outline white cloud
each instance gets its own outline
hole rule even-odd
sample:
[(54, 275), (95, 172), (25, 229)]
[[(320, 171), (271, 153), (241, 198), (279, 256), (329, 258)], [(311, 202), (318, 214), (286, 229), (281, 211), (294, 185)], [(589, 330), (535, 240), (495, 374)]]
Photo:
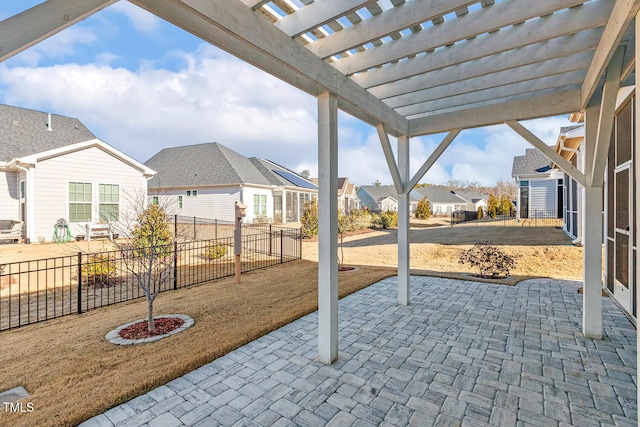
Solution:
[(127, 1), (120, 1), (109, 8), (110, 11), (114, 11), (125, 15), (136, 29), (142, 33), (153, 34), (158, 31), (162, 24), (162, 20), (156, 16), (137, 6)]

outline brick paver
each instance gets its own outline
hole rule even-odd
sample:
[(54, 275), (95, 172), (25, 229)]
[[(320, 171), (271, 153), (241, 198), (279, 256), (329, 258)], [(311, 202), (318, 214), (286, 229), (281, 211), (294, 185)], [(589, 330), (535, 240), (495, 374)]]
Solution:
[(604, 339), (595, 341), (581, 335), (582, 297), (577, 291), (579, 283), (547, 279), (530, 280), (513, 287), (425, 277), (411, 277), (411, 306), (399, 306), (396, 302), (396, 278), (386, 279), (339, 301), (339, 360), (330, 367), (316, 361), (317, 313), (310, 314), (188, 374), (84, 423), (83, 427), (118, 425), (169, 426), (190, 425), (289, 425), (318, 426), (325, 425), (492, 425), (496, 426), (553, 425), (598, 426), (637, 425), (636, 329), (610, 299), (603, 297)]

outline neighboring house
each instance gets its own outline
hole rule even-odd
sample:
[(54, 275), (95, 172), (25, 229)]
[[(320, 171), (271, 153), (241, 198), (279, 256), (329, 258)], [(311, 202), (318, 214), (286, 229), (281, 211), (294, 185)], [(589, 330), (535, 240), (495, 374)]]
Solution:
[[(360, 186), (356, 192), (362, 209), (367, 208), (370, 212), (398, 211), (398, 196), (394, 185), (368, 185), (366, 186)], [(410, 195), (410, 212), (414, 211), (418, 201), (419, 200)]]
[(117, 222), (128, 216), (135, 209), (136, 197), (143, 203), (146, 198), (146, 181), (155, 174), (152, 170), (98, 139), (77, 119), (0, 104), (0, 220), (16, 220), (24, 222), (23, 237), (26, 242), (47, 241), (52, 239), (56, 222), (61, 218), (68, 221), (72, 235), (85, 234), (85, 224), (103, 221)]
[(561, 171), (552, 168), (549, 159), (535, 148), (526, 149), (525, 155), (514, 157), (512, 172), (512, 176), (516, 181), (518, 194), (517, 199), (516, 218), (534, 218), (538, 217), (551, 218), (562, 218), (563, 213), (564, 199), (563, 183), (564, 175)]
[[(341, 213), (346, 214), (350, 213), (352, 210), (360, 208), (360, 201), (358, 198), (355, 185), (350, 183), (347, 177), (338, 177), (338, 208)], [(318, 178), (312, 178), (310, 179), (314, 184), (318, 185)]]
[(414, 188), (410, 194), (418, 200), (426, 197), (429, 201), (432, 215), (439, 216), (445, 216), (455, 211), (468, 210), (467, 207), (474, 203), (461, 197), (454, 192), (445, 188), (432, 186), (426, 186), (428, 187)]
[(234, 221), (235, 209), (234, 205), (236, 200), (248, 206), (243, 222), (299, 222), (304, 208), (304, 204), (317, 196), (317, 186), (309, 180), (273, 162), (253, 157), (248, 158), (219, 143), (207, 143), (162, 149), (144, 164), (158, 172), (149, 183), (149, 194), (153, 200), (161, 203), (169, 213), (230, 221)]
[(454, 194), (463, 199), (468, 203), (463, 210), (470, 211), (476, 211), (477, 213), (478, 208), (482, 208), (484, 213), (487, 211), (488, 201), (489, 196), (479, 192), (471, 191), (454, 191)]
[[(564, 183), (563, 230), (570, 236), (575, 239), (575, 242), (582, 242), (582, 220), (583, 215), (581, 206), (583, 202), (584, 196), (583, 188), (572, 178), (568, 174), (564, 174)], [(584, 125), (562, 127), (555, 147), (556, 152), (557, 152), (574, 166), (580, 170), (584, 170), (584, 157), (582, 151), (584, 140)]]

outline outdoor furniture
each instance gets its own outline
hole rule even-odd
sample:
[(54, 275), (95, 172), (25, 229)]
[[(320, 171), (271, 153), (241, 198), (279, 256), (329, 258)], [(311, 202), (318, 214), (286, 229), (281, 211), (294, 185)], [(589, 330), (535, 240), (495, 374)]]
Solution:
[(92, 238), (101, 237), (107, 237), (112, 241), (113, 237), (110, 225), (106, 224), (99, 223), (97, 224), (86, 224), (86, 233), (87, 241), (91, 241)]
[(0, 220), (0, 241), (7, 240), (18, 242), (22, 239), (22, 229), (23, 223), (18, 221), (8, 220)]

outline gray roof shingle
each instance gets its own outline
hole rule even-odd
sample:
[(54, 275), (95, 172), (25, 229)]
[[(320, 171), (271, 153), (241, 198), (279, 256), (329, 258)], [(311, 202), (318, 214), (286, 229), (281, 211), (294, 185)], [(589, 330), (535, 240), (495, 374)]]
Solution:
[[(525, 156), (515, 156), (514, 158), (512, 172), (512, 177), (524, 175), (534, 175), (538, 173), (545, 172), (550, 165), (550, 160), (541, 152), (535, 148), (530, 148), (525, 151)], [(549, 147), (553, 149), (555, 147)]]
[(275, 169), (293, 173), (289, 170), (269, 161), (253, 157), (248, 158), (217, 142), (167, 148), (163, 149), (148, 160), (144, 164), (157, 172), (156, 176), (148, 182), (150, 186), (163, 188), (172, 187), (252, 184), (256, 185), (296, 187), (297, 186), (282, 177), (272, 172)]
[(48, 113), (23, 108), (0, 104), (0, 161), (6, 162), (13, 159), (35, 154), (81, 142), (87, 141), (97, 138), (77, 119), (51, 113), (51, 130), (47, 130), (48, 118)]
[(456, 204), (465, 204), (468, 202), (466, 200), (460, 197), (450, 190), (440, 187), (420, 187), (413, 190), (422, 196), (422, 197), (426, 196), (431, 203)]

